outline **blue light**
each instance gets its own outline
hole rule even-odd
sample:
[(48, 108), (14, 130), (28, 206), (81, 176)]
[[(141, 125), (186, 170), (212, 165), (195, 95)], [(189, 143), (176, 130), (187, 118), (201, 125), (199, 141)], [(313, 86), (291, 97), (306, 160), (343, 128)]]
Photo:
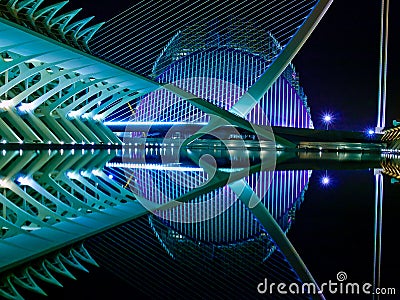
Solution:
[(108, 175), (109, 179), (113, 179), (113, 175), (111, 174)]
[(320, 184), (325, 187), (330, 186), (332, 184), (332, 180), (330, 176), (329, 176), (327, 171), (326, 171), (321, 175), (320, 180)]
[(374, 129), (373, 129), (369, 127), (370, 128), (367, 128), (363, 131), (366, 138), (373, 138), (375, 136), (375, 132)]
[(323, 119), (323, 120), (327, 123), (331, 122), (332, 118), (330, 115), (325, 115)]
[(324, 186), (325, 184), (325, 186), (330, 184), (330, 178), (326, 176), (324, 176), (323, 178), (322, 176), (321, 182)]
[[(158, 125), (186, 125), (191, 124), (193, 123), (187, 122), (160, 122), (156, 121), (144, 122), (136, 122), (128, 121), (130, 122), (120, 121), (108, 121), (103, 123), (106, 126), (132, 126), (139, 125), (146, 126), (151, 125), (149, 126)], [(207, 125), (209, 123), (205, 122), (199, 122), (195, 124), (203, 125)]]
[(322, 116), (322, 120), (323, 122), (326, 126), (326, 130), (328, 130), (329, 124), (331, 124), (332, 123), (334, 119), (332, 114), (330, 113), (324, 113)]

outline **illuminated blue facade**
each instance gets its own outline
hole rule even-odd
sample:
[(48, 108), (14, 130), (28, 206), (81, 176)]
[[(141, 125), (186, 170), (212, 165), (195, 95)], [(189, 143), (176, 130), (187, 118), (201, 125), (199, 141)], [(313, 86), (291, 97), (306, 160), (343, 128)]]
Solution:
[[(220, 245), (226, 245), (244, 242), (265, 235), (265, 230), (252, 213), (240, 199), (236, 190), (229, 185), (215, 188), (196, 196), (188, 203), (171, 207), (167, 209), (152, 210), (154, 214), (176, 233), (175, 238), (179, 235), (196, 241)], [(174, 149), (157, 149), (126, 151), (122, 154), (124, 163), (116, 162), (111, 162), (106, 165), (111, 170), (116, 170), (129, 180), (125, 182), (146, 207), (161, 207), (206, 184), (212, 175), (207, 173), (204, 169), (194, 164), (170, 163), (164, 159), (173, 155)], [(267, 170), (246, 175), (243, 178), (272, 215), (284, 232), (288, 231), (293, 221), (294, 212), (303, 201), (305, 192), (312, 172), (308, 170), (287, 170), (273, 171)], [(231, 150), (231, 164), (236, 165), (239, 169), (244, 156)], [(224, 157), (221, 153), (213, 152), (216, 157)], [(181, 153), (183, 161), (186, 161), (185, 155)], [(159, 157), (158, 161), (155, 157)]]
[[(229, 186), (225, 186), (198, 197), (192, 201), (193, 205), (181, 205), (173, 209), (156, 211), (155, 214), (159, 216), (181, 235), (198, 241), (223, 245), (238, 243), (260, 236), (264, 231), (260, 224), (242, 202), (238, 200), (237, 196)], [(284, 231), (289, 230), (296, 206), (301, 203), (312, 171), (302, 170), (291, 170), (289, 171), (261, 172), (248, 176), (246, 180)], [(205, 182), (207, 177), (204, 171), (196, 170), (192, 171), (162, 170), (137, 168), (132, 171), (135, 179), (135, 192), (141, 197), (149, 200), (157, 204), (165, 204)], [(224, 211), (211, 219), (207, 219), (207, 214), (213, 211)], [(203, 207), (195, 205), (203, 203)]]
[[(177, 33), (166, 47), (155, 64), (153, 70), (153, 75), (159, 83), (170, 83), (194, 94), (226, 110), (230, 109), (269, 67), (275, 54), (280, 48), (278, 42), (269, 34), (264, 33), (263, 37), (251, 36), (246, 38), (235, 36), (235, 32), (227, 34), (212, 34), (212, 40), (192, 29)], [(254, 124), (303, 128), (313, 128), (310, 111), (307, 105), (307, 98), (299, 84), (298, 75), (293, 66), (289, 65), (256, 106), (251, 110), (246, 119)], [(199, 109), (166, 89), (159, 89), (144, 97), (138, 105), (133, 120), (137, 122), (173, 122), (204, 123), (209, 121), (209, 116)], [(260, 38), (264, 39), (265, 43), (256, 44)]]

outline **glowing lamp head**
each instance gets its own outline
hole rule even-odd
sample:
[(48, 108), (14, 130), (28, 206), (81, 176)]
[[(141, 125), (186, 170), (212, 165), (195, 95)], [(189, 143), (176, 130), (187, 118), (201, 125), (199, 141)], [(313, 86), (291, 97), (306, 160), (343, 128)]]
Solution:
[(326, 175), (324, 175), (321, 179), (321, 183), (323, 186), (327, 186), (329, 185), (331, 181), (329, 177)]
[(374, 130), (370, 129), (367, 131), (367, 134), (371, 136), (374, 135), (375, 131), (374, 133)]
[(328, 114), (326, 115), (324, 115), (323, 118), (324, 122), (328, 123), (332, 121), (332, 116)]

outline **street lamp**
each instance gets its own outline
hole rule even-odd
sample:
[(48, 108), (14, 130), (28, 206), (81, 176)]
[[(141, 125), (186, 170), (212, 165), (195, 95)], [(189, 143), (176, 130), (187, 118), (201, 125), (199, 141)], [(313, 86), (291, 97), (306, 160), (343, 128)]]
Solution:
[(328, 174), (327, 169), (324, 174), (320, 177), (320, 182), (322, 186), (327, 187), (331, 184), (331, 179), (329, 175)]
[(333, 118), (332, 117), (330, 114), (326, 114), (322, 117), (324, 118), (322, 119), (326, 126), (326, 130), (328, 130), (329, 125), (332, 121)]
[(329, 185), (330, 181), (330, 178), (326, 176), (325, 176), (321, 179), (321, 183), (324, 185)]

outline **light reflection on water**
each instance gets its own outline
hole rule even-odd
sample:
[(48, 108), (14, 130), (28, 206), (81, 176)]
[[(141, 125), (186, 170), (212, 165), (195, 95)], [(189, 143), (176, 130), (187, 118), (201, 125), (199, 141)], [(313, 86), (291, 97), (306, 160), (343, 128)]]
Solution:
[[(222, 290), (230, 289), (232, 297), (237, 293), (256, 293), (255, 285), (266, 277), (279, 282), (302, 282), (295, 266), (291, 265), (280, 246), (272, 239), (268, 231), (223, 180), (200, 194), (195, 194), (185, 201), (201, 203), (213, 200), (212, 204), (228, 203), (227, 207), (213, 217), (197, 222), (182, 222), (170, 218), (171, 212), (163, 210), (139, 218), (107, 232), (88, 239), (85, 244), (90, 253), (101, 266), (100, 270), (90, 269), (91, 273), (121, 278), (126, 284), (126, 289), (132, 291), (138, 290), (147, 295), (152, 287), (160, 296), (164, 291), (157, 280), (167, 284), (191, 273), (199, 276), (167, 292), (170, 297), (196, 289), (203, 295), (218, 293), (216, 288), (208, 290), (199, 287), (198, 280), (206, 282), (218, 281)], [(3, 194), (9, 199), (16, 190), (8, 188), (10, 183), (20, 185), (25, 193), (37, 199), (39, 190), (29, 180), (35, 181), (54, 196), (72, 207), (71, 201), (87, 211), (120, 205), (139, 197), (153, 200), (159, 205), (186, 195), (210, 181), (209, 174), (200, 167), (193, 155), (180, 152), (179, 160), (172, 163), (162, 159), (173, 148), (159, 148), (151, 149), (126, 148), (120, 150), (4, 151), (0, 157)], [(380, 275), (386, 271), (382, 267), (382, 233), (386, 230), (383, 226), (384, 176), (390, 175), (393, 180), (399, 175), (398, 161), (394, 157), (390, 158), (368, 153), (277, 152), (274, 168), (257, 168), (264, 153), (256, 151), (240, 152), (209, 151), (203, 149), (195, 153), (197, 158), (208, 154), (214, 157), (217, 171), (227, 171), (234, 165), (234, 170), (251, 169), (246, 173), (240, 173), (254, 192), (261, 200), (282, 230), (290, 236), (291, 227), (296, 228), (298, 222), (304, 224), (304, 219), (298, 220), (298, 211), (302, 219), (303, 202), (308, 202), (308, 189), (317, 187), (315, 177), (333, 170), (370, 170), (376, 179), (375, 192), (370, 195), (374, 202), (374, 223), (365, 225), (374, 227), (373, 245), (369, 250), (373, 255), (373, 265), (370, 269), (371, 275), (364, 279), (382, 285)], [(67, 200), (42, 178), (46, 174), (60, 185), (69, 185), (73, 200)], [(138, 284), (129, 281), (139, 272), (145, 282)], [(38, 225), (31, 222), (20, 227), (31, 232)], [(309, 269), (318, 282), (319, 269)], [(78, 283), (79, 288), (91, 280), (90, 276)], [(113, 202), (110, 198), (119, 193), (124, 196)], [(319, 192), (330, 193), (337, 187), (333, 186)], [(189, 212), (176, 210), (174, 214), (181, 216)], [(300, 240), (299, 233), (294, 231), (294, 241)], [(95, 202), (103, 197), (108, 199), (101, 204)], [(333, 181), (341, 183), (340, 173)], [(158, 274), (154, 274), (154, 265), (158, 265)], [(50, 296), (56, 297), (57, 292), (51, 290)], [(76, 217), (71, 208), (69, 217)], [(125, 198), (132, 191), (134, 197)], [(210, 211), (214, 205), (210, 205), (205, 208)], [(339, 171), (332, 171), (333, 176), (337, 175)], [(70, 293), (67, 286), (64, 293)], [(99, 189), (95, 191), (96, 182)], [(309, 180), (314, 182), (310, 187)], [(397, 187), (391, 184), (390, 189)], [(51, 199), (50, 195), (44, 198)]]

